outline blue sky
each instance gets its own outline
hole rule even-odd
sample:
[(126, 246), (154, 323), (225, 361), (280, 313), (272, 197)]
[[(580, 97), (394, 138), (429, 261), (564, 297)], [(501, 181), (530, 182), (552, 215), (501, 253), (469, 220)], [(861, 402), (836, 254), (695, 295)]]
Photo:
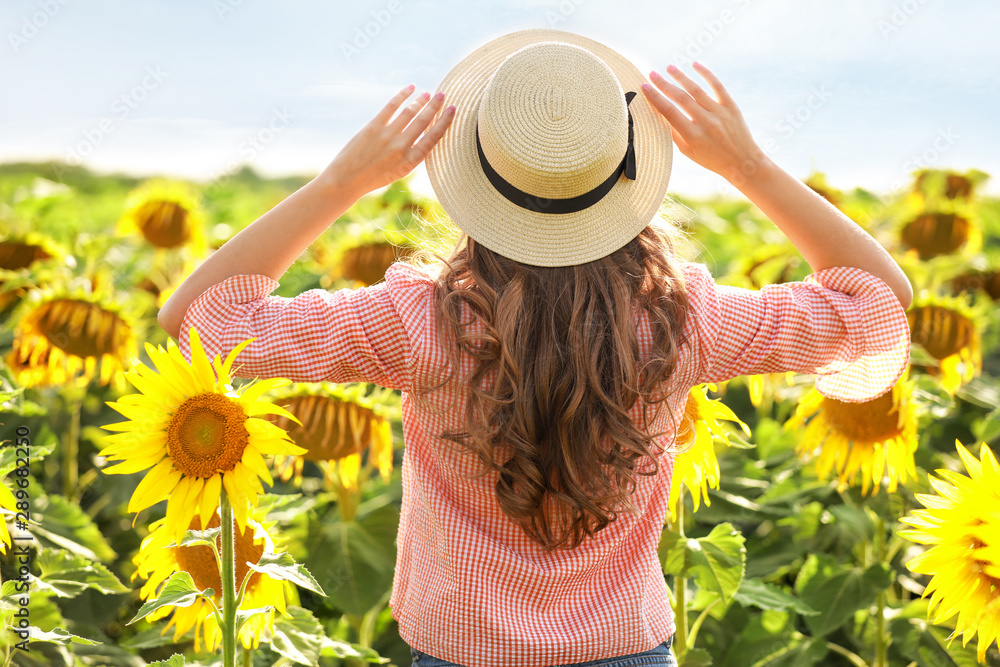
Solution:
[[(738, 101), (758, 142), (789, 172), (803, 178), (814, 168), (826, 172), (832, 185), (846, 189), (860, 185), (885, 192), (908, 184), (909, 171), (922, 165), (960, 169), (979, 168), (993, 175), (985, 190), (1000, 194), (1000, 38), (1000, 4), (992, 0), (705, 0), (699, 2), (578, 0), (461, 1), (457, 0), (291, 0), (5, 0), (0, 7), (0, 138), (0, 160), (74, 159), (99, 170), (211, 180), (246, 162), (268, 175), (316, 174), (396, 90), (410, 82), (432, 91), (454, 64), (477, 46), (504, 33), (532, 27), (553, 27), (597, 38), (630, 57), (644, 71), (673, 62), (689, 70), (691, 55), (712, 67)], [(723, 180), (676, 154), (669, 190), (687, 195), (731, 191)]]

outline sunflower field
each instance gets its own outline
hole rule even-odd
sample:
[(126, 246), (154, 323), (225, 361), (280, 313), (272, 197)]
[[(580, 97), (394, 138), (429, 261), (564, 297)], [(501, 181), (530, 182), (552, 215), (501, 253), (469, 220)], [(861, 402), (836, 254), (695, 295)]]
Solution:
[[(400, 396), (377, 386), (234, 379), (240, 347), (225, 359), (208, 359), (194, 335), (188, 360), (155, 321), (158, 308), (189, 272), (230, 237), (303, 185), (306, 178), (264, 179), (248, 168), (207, 184), (95, 174), (81, 167), (42, 163), (0, 165), (0, 562), (3, 666), (409, 665), (410, 656), (389, 610), (401, 500)], [(659, 553), (677, 617), (674, 651), (685, 667), (938, 667), (1000, 664), (1000, 466), (995, 455), (1000, 433), (1000, 200), (982, 195), (986, 173), (923, 169), (903, 192), (838, 191), (818, 172), (805, 182), (890, 249), (914, 285), (915, 298), (907, 313), (913, 343), (909, 369), (889, 393), (870, 402), (845, 404), (819, 395), (811, 377), (787, 374), (747, 377), (691, 390), (681, 437), (691, 448), (678, 458)], [(444, 252), (456, 238), (438, 205), (398, 183), (362, 199), (323, 234), (282, 279), (277, 295), (375, 284), (390, 264), (422, 247)], [(663, 212), (687, 232), (687, 258), (706, 263), (720, 282), (750, 288), (802, 279), (811, 272), (785, 237), (746, 200), (669, 196)]]

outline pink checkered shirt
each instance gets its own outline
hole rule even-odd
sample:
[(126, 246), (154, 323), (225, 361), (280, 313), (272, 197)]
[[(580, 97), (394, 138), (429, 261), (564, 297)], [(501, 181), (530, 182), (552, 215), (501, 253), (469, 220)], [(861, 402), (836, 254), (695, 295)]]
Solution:
[[(479, 469), (472, 455), (456, 452), (436, 434), (460, 427), (466, 409), (464, 388), (451, 384), (427, 397), (434, 409), (419, 409), (409, 396), (412, 389), (437, 380), (445, 358), (436, 336), (431, 277), (399, 262), (387, 270), (385, 283), (356, 290), (310, 290), (293, 299), (268, 296), (279, 283), (263, 275), (238, 275), (208, 289), (188, 308), (181, 331), (196, 327), (210, 356), (225, 354), (242, 340), (257, 338), (238, 358), (240, 377), (285, 377), (297, 381), (370, 382), (402, 391), (404, 450), (402, 469), (403, 500), (397, 538), (398, 554), (390, 605), (402, 638), (413, 648), (464, 665), (528, 667), (580, 662), (647, 651), (674, 633), (674, 621), (657, 550), (668, 502), (674, 455), (664, 452), (658, 476), (639, 476), (633, 501), (639, 513), (625, 515), (574, 550), (545, 553), (504, 515), (494, 497), (495, 473), (474, 481), (467, 477)], [(818, 374), (817, 387), (827, 396), (851, 402), (872, 399), (890, 389), (908, 362), (909, 332), (903, 309), (884, 282), (857, 268), (835, 268), (819, 271), (800, 282), (768, 286), (758, 292), (717, 285), (703, 264), (683, 265), (690, 304), (686, 342), (670, 381), (672, 412), (681, 413), (690, 387), (746, 374), (788, 371)], [(652, 347), (648, 316), (635, 308), (641, 356), (647, 358)], [(664, 410), (653, 428), (671, 432), (658, 443), (666, 449), (674, 438)], [(189, 357), (188, 335), (181, 335), (181, 350)], [(641, 413), (638, 404), (632, 411), (638, 425)]]

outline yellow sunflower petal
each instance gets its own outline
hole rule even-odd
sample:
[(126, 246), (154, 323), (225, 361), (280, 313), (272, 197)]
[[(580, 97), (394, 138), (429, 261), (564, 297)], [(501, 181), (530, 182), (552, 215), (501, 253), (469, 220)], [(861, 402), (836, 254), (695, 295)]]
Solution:
[(226, 378), (231, 377), (233, 363), (235, 362), (239, 353), (255, 340), (255, 338), (251, 338), (239, 344), (231, 350), (227, 356), (222, 368), (222, 375)]
[(210, 477), (206, 480), (202, 496), (200, 511), (200, 518), (203, 525), (208, 525), (209, 519), (216, 511), (220, 502), (220, 490), (222, 486), (222, 476), (218, 474)]
[[(104, 468), (103, 472), (107, 474), (129, 474), (142, 471), (160, 462), (166, 454), (166, 448), (162, 447), (147, 454), (140, 456), (129, 457), (124, 461), (113, 466)], [(110, 454), (101, 454), (109, 458)]]
[(242, 463), (266, 482), (268, 486), (273, 486), (273, 479), (265, 461), (259, 452), (252, 446), (248, 446), (243, 453)]
[(171, 459), (165, 459), (158, 464), (141, 480), (131, 498), (128, 507), (128, 512), (139, 512), (168, 497), (182, 477), (180, 472), (173, 470)]

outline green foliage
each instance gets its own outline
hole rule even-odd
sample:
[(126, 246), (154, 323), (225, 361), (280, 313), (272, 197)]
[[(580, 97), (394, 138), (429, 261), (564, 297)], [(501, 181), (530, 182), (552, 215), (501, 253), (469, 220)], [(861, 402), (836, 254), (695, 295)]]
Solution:
[(700, 538), (687, 538), (669, 530), (665, 530), (660, 543), (660, 550), (664, 572), (676, 576), (692, 576), (699, 587), (719, 594), (724, 603), (728, 603), (740, 586), (745, 571), (746, 551), (743, 536), (728, 523), (715, 526), (708, 536)]
[(59, 597), (74, 597), (86, 589), (92, 588), (106, 594), (125, 593), (131, 590), (123, 584), (102, 564), (93, 562), (80, 555), (49, 549), (43, 549), (38, 552), (37, 563), (41, 573), (36, 583), (36, 590), (49, 591)]
[(166, 606), (185, 607), (193, 605), (200, 597), (210, 601), (215, 592), (210, 588), (201, 590), (196, 587), (190, 574), (185, 571), (180, 571), (174, 573), (167, 581), (157, 598), (145, 602), (136, 615), (128, 624), (134, 623), (144, 618), (151, 613)]
[(822, 636), (830, 633), (852, 618), (856, 610), (867, 608), (875, 602), (876, 595), (893, 583), (888, 566), (881, 562), (863, 570), (857, 567), (846, 567), (834, 558), (821, 554), (810, 554), (800, 571), (794, 588), (804, 602), (814, 609), (824, 610), (822, 614), (808, 616), (805, 621), (815, 635)]
[(316, 580), (302, 564), (296, 563), (293, 557), (287, 553), (264, 553), (257, 564), (247, 563), (248, 567), (252, 570), (267, 575), (273, 579), (289, 581), (301, 587), (315, 592), (321, 595), (327, 595)]
[(319, 519), (310, 514), (308, 535), (304, 541), (305, 563), (336, 607), (346, 613), (363, 616), (378, 602), (391, 585), (395, 564), (395, 540), (399, 518), (398, 509), (390, 504), (366, 513), (359, 513), (353, 521)]

